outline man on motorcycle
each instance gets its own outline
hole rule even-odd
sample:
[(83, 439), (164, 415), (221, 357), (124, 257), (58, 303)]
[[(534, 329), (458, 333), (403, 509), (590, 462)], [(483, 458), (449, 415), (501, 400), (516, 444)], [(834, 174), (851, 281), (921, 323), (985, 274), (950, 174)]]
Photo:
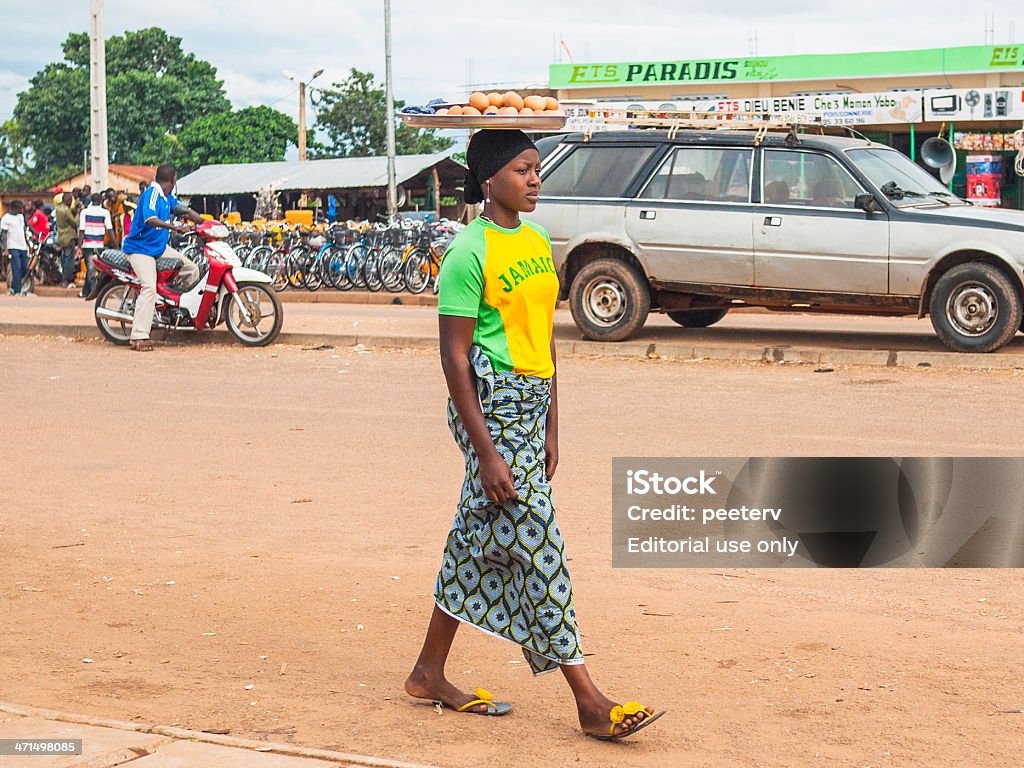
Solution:
[(196, 265), (168, 245), (170, 230), (183, 234), (189, 231), (188, 227), (171, 224), (172, 215), (182, 216), (195, 223), (203, 222), (200, 215), (178, 201), (172, 192), (176, 182), (176, 170), (171, 164), (158, 166), (155, 181), (141, 194), (131, 226), (130, 234), (124, 238), (123, 250), (142, 286), (135, 304), (130, 345), (135, 351), (150, 351), (153, 347), (149, 339), (155, 307), (157, 274), (156, 263), (157, 258), (175, 258), (181, 262), (177, 280), (189, 289), (199, 279), (200, 271)]

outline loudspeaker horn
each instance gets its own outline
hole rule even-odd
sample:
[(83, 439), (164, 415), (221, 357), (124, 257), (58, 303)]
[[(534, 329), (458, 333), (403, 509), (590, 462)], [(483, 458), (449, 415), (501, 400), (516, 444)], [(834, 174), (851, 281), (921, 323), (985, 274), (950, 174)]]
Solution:
[(948, 184), (952, 180), (956, 165), (956, 153), (950, 142), (943, 138), (933, 137), (924, 142), (921, 149), (921, 157), (924, 164), (939, 171), (939, 177), (943, 184)]

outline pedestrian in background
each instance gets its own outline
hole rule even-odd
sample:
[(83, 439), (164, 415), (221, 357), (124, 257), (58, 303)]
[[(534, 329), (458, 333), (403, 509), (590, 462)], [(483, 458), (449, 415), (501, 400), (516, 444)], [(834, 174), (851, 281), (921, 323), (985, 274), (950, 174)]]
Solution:
[(28, 284), (22, 286), (23, 278), (27, 276), (28, 268), (28, 249), (26, 233), (26, 225), (23, 213), (23, 205), (21, 201), (15, 200), (10, 204), (8, 212), (0, 220), (0, 236), (4, 238), (3, 249), (3, 255), (11, 262), (11, 282), (8, 288), (8, 293), (14, 295), (33, 295)]
[(35, 200), (32, 205), (33, 211), (27, 222), (35, 235), (36, 240), (40, 243), (44, 242), (50, 233), (50, 225), (49, 218), (44, 209), (44, 204), (42, 200)]
[(124, 240), (128, 237), (131, 231), (132, 220), (137, 207), (137, 200), (131, 200), (126, 194), (122, 193), (119, 196), (124, 209), (121, 243), (123, 247)]
[(82, 208), (81, 199), (81, 188), (75, 186), (71, 191), (71, 197), (70, 207), (76, 219)]
[(86, 275), (81, 294), (83, 298), (87, 295), (92, 285), (94, 278), (93, 258), (105, 248), (105, 238), (113, 229), (110, 212), (101, 205), (103, 196), (99, 193), (95, 193), (91, 198), (90, 205), (81, 212), (78, 225), (79, 235), (79, 254), (85, 259), (86, 267)]
[(118, 193), (109, 188), (105, 193), (104, 207), (109, 213), (113, 228), (109, 234), (107, 245), (112, 248), (120, 248), (123, 240), (124, 232), (125, 209), (124, 204), (127, 196), (123, 193)]
[(61, 287), (68, 288), (77, 287), (74, 285), (76, 266), (76, 242), (78, 226), (78, 218), (73, 209), (73, 192), (66, 192), (62, 194), (60, 205), (56, 207), (55, 219), (57, 234), (57, 243), (61, 251), (61, 270), (62, 278)]

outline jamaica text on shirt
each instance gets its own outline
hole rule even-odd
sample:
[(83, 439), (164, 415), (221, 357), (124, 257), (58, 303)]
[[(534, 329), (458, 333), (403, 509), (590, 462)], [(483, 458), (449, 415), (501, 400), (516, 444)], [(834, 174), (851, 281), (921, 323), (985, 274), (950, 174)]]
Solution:
[(514, 266), (509, 268), (498, 276), (504, 286), (503, 291), (508, 293), (525, 280), (537, 274), (548, 273), (555, 273), (552, 259), (548, 257), (534, 258), (527, 260), (521, 260), (517, 262), (518, 269)]

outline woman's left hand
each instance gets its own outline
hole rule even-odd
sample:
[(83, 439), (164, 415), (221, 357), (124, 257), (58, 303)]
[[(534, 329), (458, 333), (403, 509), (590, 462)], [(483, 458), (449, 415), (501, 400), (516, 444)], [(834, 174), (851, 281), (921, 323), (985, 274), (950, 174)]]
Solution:
[(558, 462), (558, 451), (557, 438), (554, 434), (549, 433), (545, 441), (545, 458), (546, 476), (549, 481), (553, 478)]

